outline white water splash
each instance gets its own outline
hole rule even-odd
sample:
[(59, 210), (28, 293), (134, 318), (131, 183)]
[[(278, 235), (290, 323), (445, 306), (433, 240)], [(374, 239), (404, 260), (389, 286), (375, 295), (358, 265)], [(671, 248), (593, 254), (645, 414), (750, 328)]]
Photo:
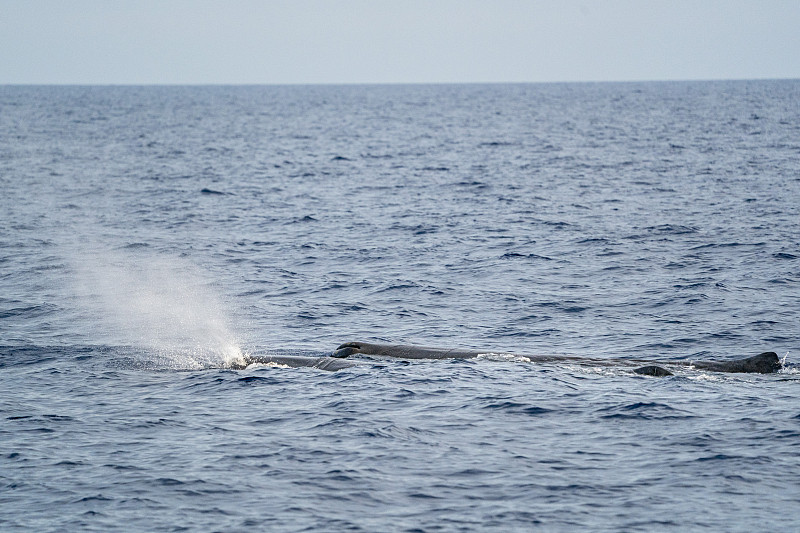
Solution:
[(264, 363), (253, 363), (247, 366), (248, 371), (249, 370), (261, 368), (278, 368), (287, 369), (292, 368), (288, 365), (275, 362), (266, 362)]
[(800, 374), (800, 367), (795, 364), (790, 365), (792, 366), (787, 366), (787, 361), (789, 356), (789, 352), (786, 353), (781, 360), (781, 368), (778, 372), (782, 374), (791, 374), (795, 375)]
[(501, 353), (488, 352), (484, 353), (481, 353), (477, 355), (476, 359), (481, 359), (490, 361), (501, 362), (509, 362), (526, 363), (530, 363), (531, 361), (528, 357), (507, 353)]
[(79, 298), (96, 327), (91, 334), (95, 341), (134, 346), (146, 350), (148, 356), (157, 356), (162, 364), (170, 368), (187, 369), (228, 366), (232, 363), (243, 361), (243, 352), (231, 328), (226, 308), (210, 280), (201, 271), (184, 259), (135, 250), (114, 252), (81, 257), (75, 264), (76, 282)]

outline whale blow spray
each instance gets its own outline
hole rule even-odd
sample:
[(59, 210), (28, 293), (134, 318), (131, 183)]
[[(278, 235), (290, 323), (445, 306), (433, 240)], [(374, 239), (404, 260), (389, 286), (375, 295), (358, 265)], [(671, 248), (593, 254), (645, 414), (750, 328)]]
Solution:
[(112, 344), (130, 345), (145, 350), (148, 356), (157, 356), (160, 365), (178, 369), (190, 369), (226, 366), (242, 359), (243, 353), (230, 325), (226, 308), (210, 280), (201, 271), (184, 259), (135, 250), (116, 251), (82, 258), (75, 268), (79, 298), (94, 317), (99, 328), (91, 336)]

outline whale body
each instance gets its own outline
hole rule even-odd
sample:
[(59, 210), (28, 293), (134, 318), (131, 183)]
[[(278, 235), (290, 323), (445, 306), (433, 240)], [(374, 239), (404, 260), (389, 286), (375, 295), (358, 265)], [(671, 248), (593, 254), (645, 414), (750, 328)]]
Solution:
[[(341, 345), (329, 356), (319, 357), (281, 355), (245, 355), (242, 360), (230, 363), (229, 368), (242, 369), (253, 364), (271, 364), (296, 368), (307, 367), (330, 371), (335, 371), (356, 366), (357, 362), (346, 360), (352, 355), (376, 356), (403, 359), (467, 359), (494, 354), (513, 355), (489, 350), (453, 349), (406, 345), (380, 344), (361, 342), (349, 342)], [(765, 352), (755, 356), (728, 361), (656, 361), (633, 359), (616, 359), (553, 355), (528, 355), (520, 356), (532, 362), (544, 363), (559, 362), (597, 366), (637, 366), (632, 371), (638, 374), (652, 376), (669, 376), (674, 374), (662, 366), (682, 366), (714, 372), (739, 373), (772, 373), (782, 369), (782, 364), (775, 352)]]
[[(533, 362), (567, 362), (597, 366), (646, 365), (632, 370), (638, 374), (656, 376), (667, 376), (673, 374), (660, 365), (669, 365), (686, 366), (708, 371), (734, 373), (773, 373), (783, 368), (776, 352), (765, 352), (755, 356), (729, 361), (668, 361), (662, 362), (631, 359), (609, 359), (587, 358), (572, 356), (540, 355), (529, 355), (521, 356)], [(497, 353), (489, 350), (473, 350), (438, 348), (408, 345), (378, 344), (359, 342), (349, 342), (341, 345), (331, 355), (336, 358), (346, 358), (355, 354), (359, 354), (407, 359), (467, 359)]]

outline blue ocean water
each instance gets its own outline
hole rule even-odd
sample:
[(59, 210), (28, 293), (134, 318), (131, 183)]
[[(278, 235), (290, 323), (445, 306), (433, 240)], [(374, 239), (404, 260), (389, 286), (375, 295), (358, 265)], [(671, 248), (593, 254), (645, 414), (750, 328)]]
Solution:
[[(511, 531), (796, 530), (800, 524), (800, 382), (796, 368), (800, 311), (800, 80), (770, 81), (508, 85), (208, 87), (0, 87), (0, 528), (4, 531)], [(260, 366), (231, 371), (225, 363), (242, 354), (324, 355), (351, 340), (614, 358), (732, 359), (770, 350), (787, 356), (787, 369), (774, 375), (727, 375), (686, 369), (669, 378), (639, 377), (626, 368), (530, 363), (501, 357), (464, 361), (369, 361), (340, 372)]]

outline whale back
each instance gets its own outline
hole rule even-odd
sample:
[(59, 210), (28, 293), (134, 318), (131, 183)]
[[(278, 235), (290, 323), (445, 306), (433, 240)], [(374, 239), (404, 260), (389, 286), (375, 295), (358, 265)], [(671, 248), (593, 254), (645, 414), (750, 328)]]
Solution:
[(392, 357), (406, 359), (439, 359), (472, 358), (476, 357), (483, 352), (473, 350), (453, 349), (405, 345), (377, 344), (361, 342), (350, 342), (340, 345), (333, 353), (331, 357), (342, 358), (357, 354)]
[(764, 374), (776, 372), (782, 368), (782, 365), (779, 358), (775, 352), (763, 352), (761, 354), (747, 358), (730, 361), (715, 361), (695, 362), (691, 365), (700, 369), (717, 372), (740, 373), (760, 373)]
[[(654, 376), (667, 376), (673, 374), (659, 365), (672, 365), (689, 366), (703, 370), (732, 373), (772, 373), (781, 369), (782, 365), (775, 352), (765, 352), (755, 356), (731, 361), (661, 361), (584, 358), (571, 356), (526, 355), (524, 357), (533, 362), (567, 362), (610, 366), (649, 363), (633, 371), (637, 373)], [(362, 342), (349, 342), (341, 345), (330, 355), (335, 358), (345, 358), (355, 354), (389, 357), (404, 359), (438, 359), (471, 358), (494, 352), (485, 350), (452, 349), (406, 345), (379, 344)]]

